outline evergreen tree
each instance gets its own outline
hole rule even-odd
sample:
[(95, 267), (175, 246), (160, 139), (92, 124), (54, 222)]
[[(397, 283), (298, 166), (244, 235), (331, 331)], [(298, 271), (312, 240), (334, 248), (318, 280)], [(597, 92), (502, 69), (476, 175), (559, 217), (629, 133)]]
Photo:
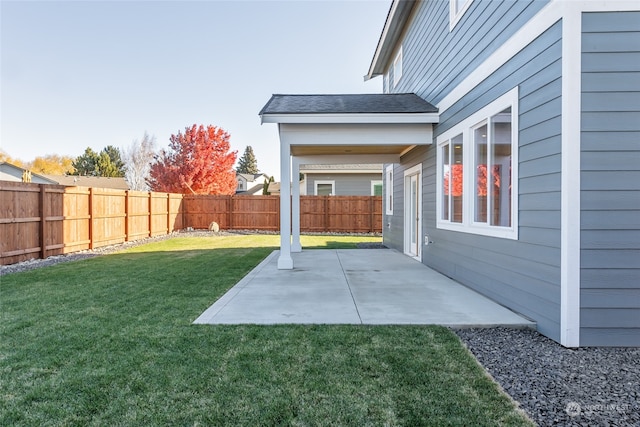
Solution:
[(274, 178), (272, 175), (267, 181), (266, 177), (263, 184), (263, 190), (262, 194), (265, 195), (271, 195), (271, 194), (268, 189), (270, 183), (274, 182)]
[(101, 157), (103, 153), (109, 157), (109, 161), (107, 163), (101, 170), (101, 176), (108, 177), (124, 177), (125, 173), (125, 165), (122, 159), (121, 153), (120, 149), (114, 146), (110, 145), (102, 149)]
[(238, 165), (236, 169), (237, 173), (250, 174), (258, 174), (259, 172), (255, 155), (251, 146), (247, 146), (243, 154), (238, 161)]
[(85, 150), (84, 154), (79, 156), (73, 161), (72, 165), (76, 171), (72, 175), (87, 176), (98, 176), (97, 171), (96, 165), (98, 160), (99, 155), (88, 146)]
[(88, 176), (113, 177), (124, 177), (124, 164), (122, 161), (119, 149), (113, 146), (108, 146), (98, 153), (87, 147), (83, 155), (79, 156), (73, 161), (72, 165), (75, 169), (73, 175)]

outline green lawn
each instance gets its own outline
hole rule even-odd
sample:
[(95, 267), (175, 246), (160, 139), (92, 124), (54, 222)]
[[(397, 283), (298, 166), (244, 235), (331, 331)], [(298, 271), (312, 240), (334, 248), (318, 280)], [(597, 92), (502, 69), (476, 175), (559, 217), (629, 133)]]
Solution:
[[(191, 325), (192, 321), (278, 245), (278, 236), (183, 237), (139, 246), (119, 253), (0, 277), (0, 426), (90, 425), (105, 426), (310, 425), (380, 426), (385, 425), (464, 425), (469, 426), (532, 425), (494, 385), (452, 332), (440, 327), (374, 326), (231, 326)], [(356, 241), (372, 241), (371, 237), (303, 236), (303, 247), (354, 247)]]

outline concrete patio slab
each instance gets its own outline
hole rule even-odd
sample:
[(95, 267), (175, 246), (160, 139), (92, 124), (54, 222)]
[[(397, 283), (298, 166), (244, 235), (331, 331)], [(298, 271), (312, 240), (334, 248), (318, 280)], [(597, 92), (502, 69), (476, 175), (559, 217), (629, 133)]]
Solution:
[(351, 250), (308, 250), (292, 254), (295, 266), (294, 270), (277, 270), (278, 251), (275, 251), (195, 320), (196, 324), (410, 324), (435, 324), (456, 327), (490, 326), (535, 327), (534, 323), (462, 285), (410, 258), (391, 249), (355, 249)]

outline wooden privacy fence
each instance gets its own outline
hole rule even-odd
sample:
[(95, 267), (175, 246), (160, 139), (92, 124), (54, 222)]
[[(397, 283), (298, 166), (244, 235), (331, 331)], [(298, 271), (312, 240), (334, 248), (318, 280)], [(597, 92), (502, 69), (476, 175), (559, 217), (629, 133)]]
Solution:
[(382, 196), (301, 196), (300, 205), (300, 226), (302, 232), (382, 232)]
[(257, 230), (267, 230), (276, 231), (280, 229), (280, 200), (279, 196), (220, 196), (198, 195), (185, 195), (183, 199), (185, 215), (187, 226), (197, 229), (207, 229), (212, 222), (216, 222), (222, 230), (244, 229)]
[(65, 253), (95, 248), (166, 234), (184, 228), (182, 208), (182, 195), (167, 193), (145, 192), (79, 187), (67, 187), (64, 194), (64, 239)]
[[(220, 196), (184, 195), (183, 200), (185, 221), (186, 225), (198, 229), (207, 229), (212, 222), (217, 222), (221, 229), (275, 230), (280, 230), (280, 196)], [(301, 232), (382, 232), (382, 196), (300, 196)]]
[(0, 182), (0, 253), (2, 265), (9, 264), (33, 258), (43, 258), (64, 253), (64, 240), (63, 229), (64, 215), (63, 198), (65, 187), (52, 185), (43, 185), (6, 182)]
[[(35, 258), (41, 258), (96, 248), (169, 233), (185, 228), (206, 229), (215, 220), (223, 230), (245, 229), (278, 231), (280, 227), (280, 196), (222, 196), (188, 195), (61, 186), (0, 181), (0, 264), (5, 265)], [(301, 232), (382, 232), (382, 196), (301, 196)]]
[(41, 258), (85, 250), (168, 233), (184, 228), (182, 209), (182, 195), (166, 193), (144, 192), (37, 184), (29, 184), (0, 181), (0, 259), (2, 266), (34, 258)]

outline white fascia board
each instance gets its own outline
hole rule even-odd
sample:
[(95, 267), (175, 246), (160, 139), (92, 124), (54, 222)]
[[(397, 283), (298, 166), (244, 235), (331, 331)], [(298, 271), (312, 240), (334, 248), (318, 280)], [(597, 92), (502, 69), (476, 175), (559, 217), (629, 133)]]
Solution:
[(439, 123), (439, 113), (371, 113), (369, 114), (266, 114), (261, 116), (261, 123), (267, 123), (318, 124), (371, 123)]
[[(637, 0), (585, 0), (581, 1), (575, 1), (574, 7), (577, 5), (582, 12), (615, 12), (636, 11), (640, 11), (640, 5)], [(553, 0), (558, 1), (560, 0)]]
[(383, 73), (386, 64), (389, 60), (394, 49), (403, 31), (405, 25), (412, 9), (416, 2), (407, 0), (394, 0), (389, 11), (382, 33), (380, 37), (371, 63), (368, 71), (364, 78), (365, 82)]
[(305, 169), (303, 166), (300, 170), (301, 173), (312, 175), (315, 174), (382, 174), (382, 170), (366, 169), (368, 170), (362, 169)]
[(388, 40), (391, 26), (396, 23), (397, 10), (398, 6), (401, 2), (399, 1), (393, 1), (377, 46), (368, 72), (364, 77), (365, 81), (369, 80), (379, 74), (374, 71), (378, 65), (383, 50), (388, 49)]
[(339, 154), (335, 155), (331, 154), (324, 154), (322, 155), (313, 155), (293, 156), (298, 160), (301, 165), (308, 164), (359, 164), (369, 164), (378, 163), (383, 164), (396, 163), (400, 163), (400, 155), (396, 154)]

